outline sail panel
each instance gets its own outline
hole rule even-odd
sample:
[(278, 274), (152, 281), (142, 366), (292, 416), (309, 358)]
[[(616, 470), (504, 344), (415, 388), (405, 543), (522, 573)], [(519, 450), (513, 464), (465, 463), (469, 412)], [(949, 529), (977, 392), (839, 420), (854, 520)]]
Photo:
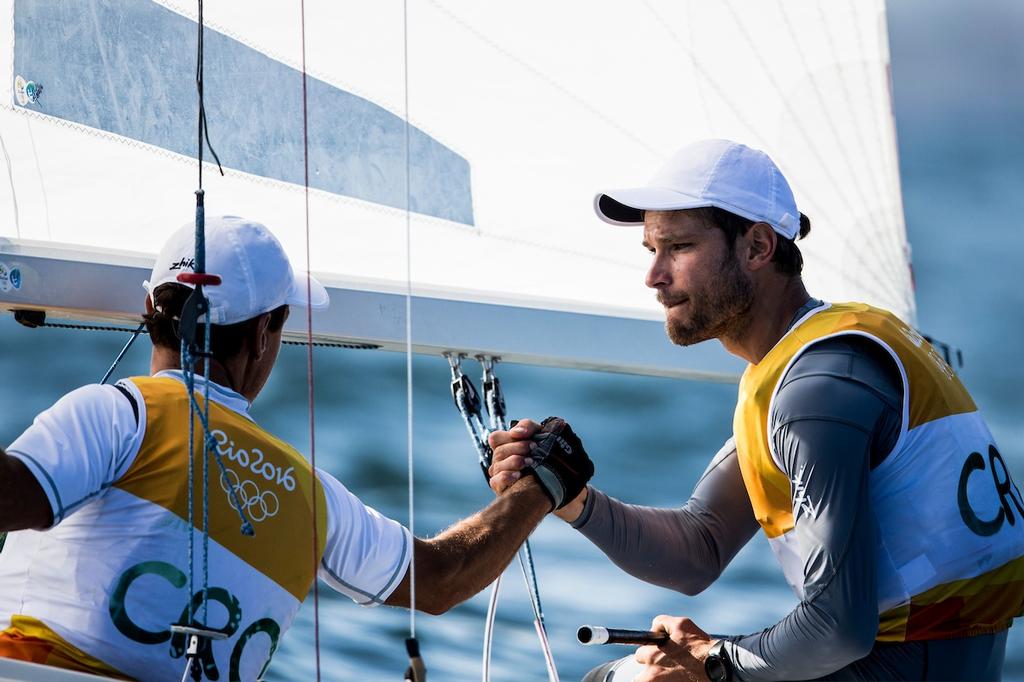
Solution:
[[(208, 214), (241, 214), (268, 223), (299, 263), (304, 263), (308, 237), (311, 269), (331, 286), (386, 295), (408, 291), (423, 298), (529, 310), (602, 316), (640, 324), (662, 320), (662, 311), (643, 282), (648, 260), (639, 228), (612, 228), (598, 221), (590, 206), (597, 190), (643, 184), (679, 145), (704, 137), (729, 137), (766, 150), (795, 186), (798, 204), (814, 224), (802, 247), (811, 294), (831, 300), (865, 300), (914, 320), (914, 302), (899, 188), (895, 136), (889, 101), (884, 5), (877, 0), (777, 0), (759, 3), (650, 0), (632, 3), (478, 3), (437, 0), (410, 3), (406, 33), (401, 2), (349, 3), (307, 2), (305, 22), (290, 3), (252, 0), (241, 13), (236, 2), (206, 0), (206, 90), (211, 139), (226, 169), (222, 178), (208, 165), (204, 174)], [(195, 185), (194, 9), (189, 3), (82, 0), (74, 3), (14, 1), (14, 53), (0, 55), (7, 90), (0, 107), (0, 131), (10, 168), (9, 183), (0, 183), (0, 239), (27, 240), (154, 254), (169, 231), (191, 220)], [(302, 145), (302, 66), (307, 70), (310, 195), (307, 234)], [(39, 102), (20, 104), (12, 85), (17, 75), (43, 84)], [(47, 30), (28, 34), (17, 26), (60, 16)], [(55, 62), (59, 43), (64, 73), (34, 77)], [(410, 150), (406, 184), (405, 123), (408, 119)], [(107, 118), (85, 116), (86, 101)]]
[[(154, 3), (125, 0), (110, 0), (101, 3), (81, 2), (15, 6), (14, 72), (27, 80), (46, 84), (36, 109), (46, 115), (187, 156), (197, 154), (196, 125), (186, 125), (196, 117), (195, 53), (181, 48), (196, 42), (196, 23)], [(234, 170), (295, 185), (304, 185), (304, 143), (301, 72), (215, 30), (204, 37), (204, 81), (209, 83), (204, 106), (210, 135)], [(402, 118), (368, 100), (310, 77), (307, 83), (309, 117), (308, 144), (311, 188), (405, 210), (405, 125)], [(411, 211), (472, 226), (472, 202), (467, 161), (414, 127), (409, 128), (410, 162), (415, 169), (410, 195)]]

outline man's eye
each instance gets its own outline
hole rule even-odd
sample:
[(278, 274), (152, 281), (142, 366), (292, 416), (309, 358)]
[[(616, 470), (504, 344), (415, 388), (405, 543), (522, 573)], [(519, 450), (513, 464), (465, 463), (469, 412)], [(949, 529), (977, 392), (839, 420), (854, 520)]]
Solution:
[(692, 243), (676, 243), (672, 245), (672, 250), (680, 250), (687, 249), (692, 247)]

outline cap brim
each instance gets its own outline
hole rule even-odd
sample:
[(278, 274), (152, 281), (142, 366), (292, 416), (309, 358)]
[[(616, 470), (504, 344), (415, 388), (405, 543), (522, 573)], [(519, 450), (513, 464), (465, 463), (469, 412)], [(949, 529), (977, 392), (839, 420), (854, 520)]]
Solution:
[(596, 194), (594, 201), (594, 209), (600, 219), (609, 224), (619, 226), (631, 226), (643, 224), (643, 212), (650, 210), (680, 210), (704, 207), (712, 205), (709, 200), (696, 198), (670, 189), (653, 187), (645, 187), (609, 191)]
[(317, 310), (327, 308), (329, 304), (329, 296), (324, 286), (312, 276), (304, 272), (295, 272), (293, 282), (292, 290), (286, 302), (289, 305)]

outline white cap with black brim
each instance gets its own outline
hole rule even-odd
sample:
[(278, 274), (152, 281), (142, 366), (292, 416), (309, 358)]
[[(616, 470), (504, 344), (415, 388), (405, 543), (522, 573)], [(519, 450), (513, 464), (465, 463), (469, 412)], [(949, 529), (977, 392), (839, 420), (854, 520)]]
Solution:
[(689, 144), (677, 151), (646, 186), (598, 193), (594, 200), (595, 212), (605, 223), (622, 226), (642, 224), (644, 211), (671, 211), (715, 206), (752, 221), (768, 223), (778, 234), (793, 240), (799, 232), (799, 212), (790, 186), (777, 166), (765, 153), (728, 140), (710, 139)]

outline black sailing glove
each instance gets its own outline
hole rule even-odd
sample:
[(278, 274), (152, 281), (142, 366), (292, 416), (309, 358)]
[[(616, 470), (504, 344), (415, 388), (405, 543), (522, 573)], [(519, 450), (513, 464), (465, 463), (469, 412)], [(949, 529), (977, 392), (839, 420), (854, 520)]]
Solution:
[(532, 438), (537, 445), (530, 455), (534, 463), (530, 468), (554, 503), (554, 508), (559, 509), (573, 501), (582, 491), (594, 472), (594, 467), (578, 437), (567, 422), (560, 418), (551, 416), (542, 422), (542, 429)]

